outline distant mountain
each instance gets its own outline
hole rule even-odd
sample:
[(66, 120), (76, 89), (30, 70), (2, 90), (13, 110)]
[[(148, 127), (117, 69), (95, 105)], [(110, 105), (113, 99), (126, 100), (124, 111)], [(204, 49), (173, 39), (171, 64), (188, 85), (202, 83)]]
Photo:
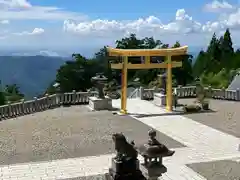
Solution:
[(0, 56), (0, 79), (4, 85), (9, 84), (15, 83), (19, 86), (21, 90), (28, 98), (36, 96), (44, 92), (51, 82), (55, 80), (56, 73), (60, 66), (64, 64), (67, 58), (48, 56)]

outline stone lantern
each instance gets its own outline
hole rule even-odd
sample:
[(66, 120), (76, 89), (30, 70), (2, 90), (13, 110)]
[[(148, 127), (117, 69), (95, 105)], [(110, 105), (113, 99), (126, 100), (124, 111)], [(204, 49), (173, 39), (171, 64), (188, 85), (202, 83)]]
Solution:
[(103, 90), (104, 87), (107, 82), (108, 78), (103, 75), (102, 73), (98, 73), (98, 74), (95, 75), (97, 76), (92, 77), (91, 80), (96, 88), (98, 89), (98, 98), (105, 99), (104, 93)]
[(97, 88), (98, 92), (98, 96), (96, 97), (89, 97), (89, 107), (93, 110), (111, 110), (112, 108), (112, 99), (105, 97), (103, 90), (104, 87), (107, 82), (108, 78), (103, 75), (102, 73), (99, 73), (95, 75), (97, 76), (92, 77), (92, 79), (91, 79), (95, 87)]
[(166, 80), (167, 76), (166, 73), (162, 73), (164, 74), (159, 74), (158, 76), (159, 80), (161, 83), (161, 88), (160, 86), (162, 93), (163, 94), (165, 95), (166, 93)]
[(174, 151), (169, 150), (166, 146), (162, 144), (157, 140), (156, 139), (156, 131), (152, 129), (148, 132), (149, 138), (148, 142), (140, 146), (138, 149), (139, 154), (143, 156), (144, 160), (144, 162), (145, 163), (141, 164), (141, 170), (143, 174), (147, 179), (152, 180), (157, 180), (159, 176), (160, 176), (167, 171), (167, 168), (162, 164), (162, 160), (164, 157), (171, 156), (176, 152)]
[[(154, 98), (153, 103), (158, 106), (166, 106), (167, 103), (166, 100), (167, 95), (166, 97), (167, 86), (166, 84), (167, 74), (165, 73), (162, 74), (159, 74), (158, 76), (159, 80), (161, 83), (161, 88), (160, 86), (161, 91), (159, 92), (154, 92)], [(177, 104), (177, 96), (174, 94), (172, 94), (172, 104), (175, 105)]]

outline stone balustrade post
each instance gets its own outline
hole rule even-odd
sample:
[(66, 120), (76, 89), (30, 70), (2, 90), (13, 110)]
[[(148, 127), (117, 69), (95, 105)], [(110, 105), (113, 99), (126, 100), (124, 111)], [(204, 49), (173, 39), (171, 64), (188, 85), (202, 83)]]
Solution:
[(73, 93), (71, 101), (72, 104), (76, 104), (77, 103), (76, 98), (77, 100), (76, 94), (76, 90), (73, 90), (72, 93)]
[(176, 92), (177, 96), (182, 97), (184, 93), (183, 92), (184, 88), (183, 90), (182, 85), (178, 85), (177, 89), (176, 87)]
[(45, 108), (48, 109), (49, 109), (50, 106), (49, 101), (49, 94), (45, 94), (46, 100), (46, 104)]
[(240, 101), (240, 89), (238, 88), (237, 87), (236, 94), (236, 100), (239, 101)]
[(226, 95), (226, 89), (224, 87), (220, 90), (222, 90), (222, 94), (221, 92), (222, 96), (221, 99), (225, 99)]
[(33, 111), (38, 112), (38, 98), (36, 97), (34, 97), (33, 110)]
[(58, 93), (56, 95), (56, 107), (60, 107), (62, 102), (61, 101), (61, 95), (62, 94)]
[(10, 102), (8, 100), (7, 104), (8, 108), (8, 115), (7, 115), (10, 119), (13, 115), (13, 110)]
[(144, 88), (141, 86), (139, 89), (140, 99), (143, 100), (144, 99), (143, 94), (144, 96)]
[(26, 112), (25, 103), (25, 99), (21, 99), (22, 113), (23, 115), (28, 114)]

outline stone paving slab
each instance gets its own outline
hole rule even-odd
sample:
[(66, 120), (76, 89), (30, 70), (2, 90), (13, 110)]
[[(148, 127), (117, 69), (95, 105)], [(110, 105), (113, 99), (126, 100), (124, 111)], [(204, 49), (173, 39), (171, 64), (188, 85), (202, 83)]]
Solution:
[(203, 176), (207, 179), (216, 180), (239, 180), (240, 178), (240, 163), (238, 162), (233, 161), (229, 160), (224, 160), (220, 161), (216, 161), (201, 163), (186, 165)]
[[(133, 117), (142, 122), (154, 128), (163, 133), (168, 135), (174, 139), (186, 145), (189, 148), (182, 148), (179, 155), (178, 151), (172, 158), (167, 159), (164, 163), (168, 163), (169, 167), (168, 172), (164, 174), (164, 178), (169, 176), (169, 179), (188, 180), (194, 180), (198, 179), (205, 180), (208, 178), (205, 178), (193, 170), (189, 170), (189, 168), (186, 168), (185, 164), (189, 164), (196, 163), (200, 164), (204, 162), (209, 161), (224, 160), (232, 158), (240, 158), (240, 153), (238, 150), (238, 146), (240, 139), (236, 137), (219, 130), (218, 129), (193, 120), (185, 116), (181, 116), (174, 113), (168, 113), (160, 108), (155, 106), (150, 102), (145, 101), (141, 101), (137, 100), (128, 100), (128, 110)], [(119, 107), (119, 102), (114, 102), (115, 107)], [(204, 167), (203, 172), (209, 168), (210, 167)], [(217, 170), (221, 171), (220, 166)], [(213, 180), (210, 177), (209, 180)], [(140, 114), (141, 116), (137, 115)]]
[(62, 180), (106, 180), (106, 178), (104, 174), (100, 175), (93, 176), (79, 177), (73, 178), (61, 179)]
[[(87, 156), (92, 156), (112, 153), (114, 152), (113, 143), (111, 137), (113, 133), (122, 132), (137, 144), (147, 141), (147, 132), (150, 128), (150, 127), (128, 116), (123, 116), (113, 115), (110, 111), (90, 112), (86, 106), (73, 106), (71, 107), (59, 108), (16, 118), (0, 122), (0, 164), (10, 164), (27, 162), (32, 161), (45, 161), (57, 159), (62, 159)], [(183, 147), (182, 144), (159, 132), (158, 131), (157, 137), (170, 148)]]
[[(185, 115), (184, 116), (201, 123), (224, 132), (232, 135), (236, 137), (240, 138), (240, 123), (239, 119), (240, 115), (240, 102), (235, 101), (217, 100), (212, 100), (214, 99), (210, 100), (210, 108), (215, 112), (209, 113), (196, 113)], [(193, 103), (194, 99), (181, 99), (178, 101), (182, 104), (189, 104)]]

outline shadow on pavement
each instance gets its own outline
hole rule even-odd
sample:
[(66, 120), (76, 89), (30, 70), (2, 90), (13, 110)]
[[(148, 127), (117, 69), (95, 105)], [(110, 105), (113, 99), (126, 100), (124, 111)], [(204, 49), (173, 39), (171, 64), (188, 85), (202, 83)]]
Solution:
[(136, 117), (137, 118), (151, 117), (162, 116), (166, 116), (179, 115), (183, 115), (194, 114), (209, 113), (216, 113), (216, 111), (212, 110), (208, 110), (197, 112), (185, 112), (178, 110), (174, 110), (173, 112), (169, 112), (168, 114), (168, 112), (159, 114), (143, 114), (133, 113), (129, 113), (129, 115), (132, 115)]

